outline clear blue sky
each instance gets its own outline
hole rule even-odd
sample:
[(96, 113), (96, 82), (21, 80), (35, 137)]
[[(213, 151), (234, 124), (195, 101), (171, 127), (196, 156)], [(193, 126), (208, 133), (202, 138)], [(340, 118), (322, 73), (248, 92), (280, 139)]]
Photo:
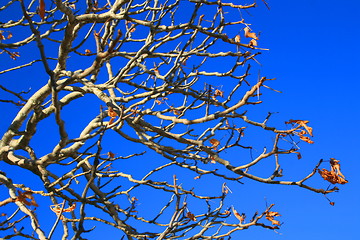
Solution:
[(341, 160), (341, 167), (349, 183), (341, 187), (340, 192), (330, 195), (331, 200), (336, 203), (334, 207), (330, 206), (322, 196), (305, 192), (299, 189), (284, 189), (280, 192), (276, 191), (266, 196), (271, 199), (282, 204), (279, 211), (284, 213), (283, 219), (285, 223), (280, 231), (283, 235), (278, 235), (267, 232), (251, 239), (289, 239), (293, 240), (308, 239), (323, 239), (332, 240), (343, 239), (354, 240), (359, 238), (358, 223), (358, 217), (360, 213), (360, 196), (359, 189), (360, 183), (358, 171), (360, 165), (358, 152), (360, 141), (360, 131), (358, 125), (360, 114), (358, 90), (360, 86), (358, 74), (360, 63), (359, 59), (360, 47), (358, 43), (360, 35), (358, 24), (360, 23), (360, 2), (355, 0), (345, 1), (337, 1), (308, 0), (304, 1), (268, 1), (271, 11), (259, 7), (254, 15), (254, 22), (261, 32), (261, 43), (272, 50), (262, 56), (263, 69), (261, 73), (278, 79), (271, 85), (284, 92), (271, 99), (273, 111), (280, 111), (282, 116), (287, 116), (294, 119), (308, 119), (314, 130), (314, 138), (315, 144), (302, 148), (303, 158), (301, 160), (304, 164), (331, 157)]
[[(243, 13), (244, 18), (252, 24), (252, 29), (256, 32), (262, 31), (258, 47), (270, 48), (257, 58), (261, 65), (261, 74), (276, 79), (270, 86), (283, 92), (282, 94), (272, 93), (265, 98), (262, 108), (266, 110), (279, 113), (279, 120), (300, 119), (309, 120), (314, 130), (314, 145), (303, 144), (301, 150), (303, 159), (290, 162), (293, 173), (304, 177), (320, 159), (336, 158), (340, 160), (342, 171), (350, 183), (340, 186), (340, 192), (329, 195), (335, 206), (331, 206), (323, 196), (296, 187), (268, 186), (248, 181), (244, 185), (230, 186), (232, 191), (227, 202), (233, 204), (241, 212), (246, 212), (249, 218), (254, 211), (265, 209), (266, 202), (276, 204), (275, 208), (282, 216), (279, 220), (285, 223), (277, 232), (255, 228), (238, 233), (233, 239), (272, 240), (291, 240), (316, 239), (337, 240), (341, 239), (356, 240), (359, 236), (358, 229), (360, 210), (360, 181), (358, 172), (360, 168), (359, 157), (360, 131), (358, 125), (360, 114), (358, 90), (360, 86), (358, 76), (360, 47), (359, 43), (360, 35), (360, 1), (354, 0), (344, 1), (322, 0), (288, 1), (268, 0), (270, 11), (258, 0), (258, 8), (249, 10), (249, 14)], [(1, 135), (12, 117), (10, 113), (0, 123)], [(318, 187), (326, 188), (327, 184), (318, 177), (312, 182)], [(0, 77), (0, 84), (8, 80)], [(9, 107), (2, 104), (0, 108)], [(236, 1), (240, 3), (252, 1)], [(6, 68), (0, 65), (0, 70)]]

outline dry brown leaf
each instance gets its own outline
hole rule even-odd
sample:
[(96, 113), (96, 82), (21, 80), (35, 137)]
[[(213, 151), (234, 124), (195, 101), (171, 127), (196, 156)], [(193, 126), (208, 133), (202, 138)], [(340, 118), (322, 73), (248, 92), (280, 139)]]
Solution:
[(244, 28), (244, 32), (245, 32), (244, 36), (248, 38), (252, 38), (256, 40), (258, 40), (258, 36), (257, 38), (256, 33), (252, 32), (251, 33), (249, 27), (245, 27), (247, 28)]
[(114, 111), (112, 107), (109, 107), (108, 110), (108, 116), (113, 118), (114, 117), (118, 116), (118, 114)]
[(300, 137), (300, 140), (304, 141), (310, 144), (313, 144), (315, 142), (309, 139), (311, 138), (302, 135), (298, 136)]
[(258, 46), (257, 41), (255, 39), (251, 39), (249, 43), (249, 46)]
[[(38, 205), (35, 200), (33, 196), (32, 197), (32, 193), (28, 191), (22, 192), (18, 190), (18, 195), (15, 201), (17, 201), (21, 202), (26, 205), (29, 206), (33, 206), (38, 207)], [(30, 201), (26, 200), (29, 199)]]
[(334, 171), (329, 171), (325, 169), (320, 170), (319, 168), (318, 171), (322, 178), (327, 181), (333, 184), (339, 183), (340, 184), (344, 184), (349, 182), (343, 178), (335, 173)]
[(108, 123), (108, 126), (114, 123), (115, 117), (112, 117)]
[(180, 115), (181, 113), (182, 112), (176, 109), (172, 109), (169, 111), (176, 115)]
[(330, 158), (330, 163), (332, 171), (334, 171), (336, 174), (345, 179), (345, 176), (341, 173), (340, 169), (340, 165), (339, 163), (340, 161), (333, 158)]
[[(306, 120), (292, 120), (292, 119), (287, 122), (284, 123), (289, 124), (298, 124), (297, 128), (295, 128), (301, 132), (293, 132), (296, 134), (300, 137), (301, 140), (311, 144), (315, 143), (308, 137), (303, 135), (308, 134), (312, 137), (313, 135), (313, 129), (307, 125), (310, 122)], [(304, 129), (299, 130), (299, 126), (303, 127)]]
[(6, 39), (4, 35), (2, 34), (3, 32), (4, 31), (0, 30), (0, 40), (5, 40)]
[(240, 43), (241, 38), (240, 35), (236, 35), (234, 39), (235, 42)]
[[(55, 215), (59, 215), (61, 213), (62, 206), (63, 208), (63, 203), (59, 203), (61, 204), (50, 205), (50, 209), (55, 213), (57, 214)], [(63, 212), (70, 212), (74, 211), (76, 207), (76, 203), (73, 203), (72, 205), (67, 208), (64, 208), (62, 211)], [(62, 219), (63, 219), (63, 217), (59, 218)]]
[(328, 181), (333, 184), (339, 183), (340, 184), (344, 184), (348, 182), (345, 178), (345, 176), (341, 173), (340, 169), (340, 165), (339, 163), (340, 161), (333, 158), (330, 158), (330, 161), (331, 171), (325, 170), (327, 169), (321, 169), (323, 170), (318, 169), (319, 174), (321, 175), (324, 180)]
[(220, 141), (216, 139), (210, 139), (209, 141), (212, 146), (213, 149), (216, 150), (220, 143)]
[(118, 115), (113, 109), (113, 108), (109, 106), (108, 108), (108, 112), (107, 112), (109, 117), (111, 117), (110, 121), (108, 122), (108, 126), (112, 124)]
[(304, 128), (310, 136), (313, 136), (312, 131), (313, 133), (313, 129), (310, 127), (306, 125), (310, 122), (307, 120), (291, 120), (293, 119), (289, 120), (290, 121), (286, 122), (286, 124), (290, 124), (293, 123), (298, 124), (303, 127), (304, 127)]
[(222, 215), (228, 215), (232, 213), (228, 210), (225, 210), (223, 214), (222, 212)]
[(305, 129), (311, 137), (312, 136), (314, 135), (312, 133), (313, 129), (311, 127), (307, 126), (307, 123), (309, 123), (309, 121), (298, 120), (296, 123), (305, 128)]
[(187, 212), (186, 217), (192, 220), (192, 221), (196, 221), (197, 220), (194, 214), (190, 212)]
[(217, 97), (218, 96), (223, 97), (224, 91), (222, 91), (218, 89), (216, 89), (214, 93), (214, 96)]
[(163, 104), (166, 100), (167, 100), (169, 99), (164, 97), (160, 99), (155, 99), (155, 103), (159, 105)]
[(45, 17), (45, 4), (44, 0), (39, 0), (39, 16), (40, 16), (43, 21)]
[(272, 221), (270, 222), (274, 225), (278, 225), (279, 226), (280, 225), (280, 221), (274, 219), (269, 217), (266, 217), (267, 220)]
[(110, 158), (115, 158), (115, 154), (110, 151), (107, 153), (107, 156)]
[(76, 207), (76, 203), (73, 203), (72, 205), (67, 208), (63, 209), (63, 212), (70, 212), (74, 211)]
[(282, 216), (277, 212), (269, 211), (271, 212), (267, 212), (267, 216), (275, 217)]
[(232, 207), (232, 210), (235, 217), (239, 220), (241, 224), (244, 222), (245, 218), (246, 217), (244, 213), (240, 214)]
[(281, 225), (280, 222), (280, 221), (274, 219), (274, 217), (282, 216), (277, 212), (267, 212), (266, 215), (266, 219), (270, 221), (271, 221), (272, 225), (279, 225), (277, 226)]

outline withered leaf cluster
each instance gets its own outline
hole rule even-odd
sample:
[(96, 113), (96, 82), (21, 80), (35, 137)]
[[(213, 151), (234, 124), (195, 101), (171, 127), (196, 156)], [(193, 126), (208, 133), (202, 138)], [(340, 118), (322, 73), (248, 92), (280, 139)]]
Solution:
[(281, 216), (278, 212), (268, 211), (266, 214), (266, 219), (270, 221), (271, 221), (272, 225), (276, 225), (280, 226), (281, 225), (280, 222), (281, 221), (275, 220), (275, 217)]
[[(304, 141), (308, 143), (312, 144), (315, 142), (311, 140), (310, 137), (313, 137), (313, 129), (307, 125), (310, 122), (306, 120), (289, 120), (289, 121), (285, 123), (288, 124), (298, 125), (299, 131), (294, 131), (293, 133), (299, 136), (300, 140)], [(310, 136), (305, 136), (308, 135)]]
[(340, 169), (340, 165), (339, 163), (340, 161), (333, 158), (330, 158), (330, 163), (331, 169), (330, 171), (326, 169), (323, 168), (322, 170), (318, 169), (318, 171), (322, 178), (327, 181), (333, 184), (343, 184), (348, 183), (348, 180), (346, 180), (344, 175), (341, 173)]
[(31, 206), (38, 207), (38, 205), (32, 193), (33, 192), (27, 191), (23, 192), (19, 190), (17, 190), (18, 196), (15, 198), (9, 198), (4, 200), (0, 202), (0, 206), (3, 206), (9, 203), (16, 202), (20, 202), (26, 205), (27, 206)]

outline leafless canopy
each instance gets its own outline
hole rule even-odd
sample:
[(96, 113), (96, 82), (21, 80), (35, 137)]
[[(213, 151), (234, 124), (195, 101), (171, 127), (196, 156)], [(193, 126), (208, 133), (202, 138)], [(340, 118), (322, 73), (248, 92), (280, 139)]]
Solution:
[[(214, 0), (88, 0), (84, 1), (46, 0), (10, 0), (0, 6), (0, 58), (10, 64), (1, 64), (0, 82), (1, 104), (11, 108), (15, 114), (7, 129), (2, 129), (0, 148), (1, 164), (14, 172), (0, 172), (1, 206), (0, 228), (7, 239), (17, 236), (33, 239), (49, 239), (54, 236), (55, 228), (61, 239), (85, 239), (98, 230), (93, 226), (103, 226), (107, 229), (112, 228), (115, 235), (129, 239), (224, 239), (237, 231), (254, 226), (275, 229), (279, 227), (278, 213), (271, 211), (272, 205), (247, 218), (224, 202), (230, 191), (227, 184), (234, 182), (240, 184), (248, 179), (268, 184), (293, 185), (326, 195), (336, 189), (325, 190), (312, 187), (304, 183), (315, 174), (318, 167), (300, 179), (283, 180), (280, 162), (283, 155), (299, 156), (298, 143), (311, 144), (312, 131), (305, 120), (290, 120), (282, 129), (270, 125), (271, 113), (263, 115), (262, 119), (253, 113), (262, 102), (262, 93), (275, 93), (268, 78), (259, 76), (251, 67), (258, 65), (257, 56), (267, 48), (261, 42), (254, 26), (247, 22), (246, 15), (256, 4), (244, 5)], [(214, 191), (204, 194), (195, 185), (204, 179), (224, 182), (218, 186), (214, 183)], [(267, 169), (268, 175), (258, 175), (253, 169), (262, 161), (273, 162), (274, 169)], [(36, 177), (34, 181), (15, 182), (15, 170)], [(163, 205), (150, 209), (141, 208), (151, 197)], [(261, 139), (261, 132), (266, 137), (260, 151), (252, 151)], [(198, 206), (203, 212), (196, 212), (192, 206)], [(20, 222), (30, 225), (20, 229)], [(260, 136), (252, 136), (252, 129)], [(1, 110), (1, 115), (8, 114)]]

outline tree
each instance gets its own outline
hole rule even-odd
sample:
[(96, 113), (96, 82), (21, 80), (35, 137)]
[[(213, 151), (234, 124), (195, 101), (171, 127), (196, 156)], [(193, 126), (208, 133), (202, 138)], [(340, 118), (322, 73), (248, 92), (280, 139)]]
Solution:
[[(3, 61), (13, 59), (8, 68), (0, 71), (1, 76), (15, 78), (16, 85), (9, 87), (1, 80), (0, 89), (9, 95), (0, 100), (4, 104), (11, 104), (16, 114), (2, 136), (0, 144), (1, 161), (13, 171), (0, 172), (2, 198), (0, 203), (2, 215), (0, 226), (8, 239), (17, 236), (33, 239), (51, 239), (58, 224), (62, 223), (62, 239), (84, 239), (97, 230), (96, 226), (110, 226), (120, 237), (130, 239), (225, 239), (240, 230), (255, 226), (271, 229), (279, 229), (281, 222), (273, 204), (247, 217), (225, 202), (230, 191), (229, 184), (241, 184), (248, 179), (266, 184), (291, 185), (326, 195), (337, 190), (336, 186), (326, 189), (314, 187), (306, 183), (317, 173), (332, 184), (343, 184), (347, 182), (336, 159), (330, 159), (330, 170), (319, 169), (322, 160), (300, 179), (284, 179), (281, 161), (290, 155), (301, 159), (299, 144), (312, 144), (312, 129), (306, 120), (287, 120), (285, 125), (272, 121), (273, 113), (259, 114), (263, 94), (277, 91), (269, 86), (272, 79), (255, 74), (258, 62), (257, 56), (267, 49), (260, 47), (259, 35), (242, 13), (256, 6), (205, 0), (174, 1), (73, 1), (10, 1), (0, 9), (8, 17), (1, 22), (0, 45)], [(204, 193), (197, 185), (203, 179), (212, 184), (213, 191)], [(34, 181), (15, 182), (16, 172), (25, 174)], [(153, 208), (144, 210), (140, 206), (154, 197)], [(271, 161), (274, 167), (260, 164)], [(196, 207), (202, 213), (193, 213)], [(253, 151), (262, 148), (260, 153)]]

